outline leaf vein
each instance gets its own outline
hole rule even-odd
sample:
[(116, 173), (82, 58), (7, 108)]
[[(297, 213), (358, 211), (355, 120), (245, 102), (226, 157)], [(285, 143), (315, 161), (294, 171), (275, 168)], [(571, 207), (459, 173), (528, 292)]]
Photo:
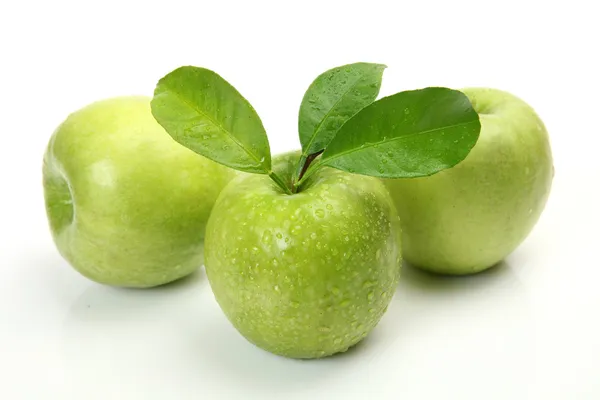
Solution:
[[(335, 108), (344, 98), (350, 91), (356, 87), (357, 83), (359, 83), (363, 77), (359, 76), (346, 91), (342, 94), (321, 120), (317, 126), (313, 131), (313, 134), (310, 139), (305, 149), (309, 149), (313, 143), (321, 127), (332, 112)], [(303, 150), (303, 155), (307, 156), (310, 154), (305, 153), (307, 150)]]
[(368, 143), (362, 146), (357, 148), (353, 148), (326, 158), (322, 160), (322, 164), (328, 164), (329, 162), (345, 155), (363, 150), (366, 148), (374, 147), (382, 144), (386, 144), (391, 142), (425, 134), (437, 132), (445, 129), (449, 129), (458, 127), (463, 126), (467, 126), (477, 122), (477, 120), (456, 124), (432, 129), (424, 131), (411, 133), (411, 134), (400, 136), (394, 138)]
[[(170, 88), (169, 92), (177, 98), (184, 104), (189, 108), (198, 113), (202, 115), (207, 119), (220, 130), (226, 134), (236, 145), (244, 150), (251, 158), (257, 162), (259, 166), (263, 167), (261, 160), (252, 152), (248, 149), (231, 133), (209, 115), (204, 112), (193, 104), (187, 101), (185, 97), (180, 95), (177, 91), (173, 90)], [(268, 173), (269, 172), (265, 167), (261, 168)]]

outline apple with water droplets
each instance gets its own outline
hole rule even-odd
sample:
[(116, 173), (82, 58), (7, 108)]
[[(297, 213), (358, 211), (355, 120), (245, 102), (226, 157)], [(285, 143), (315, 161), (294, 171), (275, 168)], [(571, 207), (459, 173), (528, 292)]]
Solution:
[[(318, 358), (345, 351), (366, 336), (376, 325), (386, 310), (394, 293), (400, 272), (400, 232), (399, 221), (392, 200), (383, 184), (377, 178), (355, 175), (325, 167), (308, 179), (299, 192), (291, 195), (285, 193), (266, 175), (244, 175), (232, 181), (219, 196), (207, 225), (205, 262), (207, 275), (216, 299), (229, 320), (246, 339), (258, 346), (276, 354), (296, 358)], [(293, 153), (274, 159), (274, 170), (286, 179), (291, 179), (300, 155)]]
[(400, 273), (401, 251), (400, 221), (392, 199), (380, 178), (427, 176), (451, 167), (463, 160), (477, 141), (480, 126), (477, 114), (464, 94), (451, 89), (435, 87), (397, 93), (376, 101), (385, 65), (361, 62), (331, 69), (318, 76), (305, 93), (299, 110), (298, 125), (301, 151), (273, 159), (265, 129), (254, 108), (234, 87), (215, 72), (201, 67), (180, 67), (158, 81), (152, 104), (153, 115), (174, 139), (195, 152), (235, 169), (252, 174), (241, 176), (227, 185), (217, 199), (207, 225), (205, 247), (205, 268), (215, 298), (229, 320), (246, 339), (267, 351), (292, 358), (318, 358), (345, 351), (365, 337), (379, 322), (391, 301)]
[(498, 263), (516, 248), (529, 234), (541, 215), (549, 195), (553, 176), (552, 154), (547, 131), (541, 119), (529, 105), (512, 94), (497, 89), (471, 88), (463, 91), (470, 100), (481, 121), (481, 130), (479, 140), (466, 159), (453, 168), (445, 170), (432, 176), (409, 179), (393, 179), (385, 180), (397, 207), (402, 222), (404, 259), (418, 267), (437, 273), (462, 275), (482, 271)]

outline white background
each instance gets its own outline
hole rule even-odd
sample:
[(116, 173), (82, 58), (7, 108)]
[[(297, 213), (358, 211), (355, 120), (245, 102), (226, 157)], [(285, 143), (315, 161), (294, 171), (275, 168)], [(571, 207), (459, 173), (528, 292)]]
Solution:
[[(359, 1), (157, 1), (4, 1), (0, 3), (0, 370), (0, 399), (282, 399), (512, 399), (600, 399), (600, 236), (599, 98), (598, 15), (593, 9), (594, 1)], [(41, 159), (49, 135), (69, 113), (97, 99), (126, 94), (151, 94), (157, 79), (182, 64), (213, 68), (238, 88), (257, 109), (268, 131), (274, 153), (298, 147), (296, 121), (299, 102), (312, 79), (328, 68), (355, 61), (387, 63), (382, 94), (435, 85), (454, 87), (487, 86), (509, 90), (532, 104), (546, 123), (552, 139), (556, 169), (554, 188), (546, 210), (533, 233), (502, 267), (470, 278), (443, 279), (406, 269), (389, 312), (364, 343), (344, 355), (316, 361), (296, 361), (273, 356), (250, 345), (229, 325), (213, 298), (203, 271), (177, 284), (153, 290), (127, 290), (104, 287), (80, 277), (57, 255), (45, 222), (41, 181)]]

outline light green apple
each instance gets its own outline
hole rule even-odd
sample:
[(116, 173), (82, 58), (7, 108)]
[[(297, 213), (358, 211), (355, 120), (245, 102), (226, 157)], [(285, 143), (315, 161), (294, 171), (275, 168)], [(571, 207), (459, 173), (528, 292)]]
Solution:
[[(392, 298), (400, 272), (400, 232), (398, 218), (391, 199), (384, 185), (377, 178), (358, 176), (325, 167), (308, 180), (299, 193), (287, 195), (266, 175), (246, 175), (231, 182), (220, 195), (209, 219), (206, 236), (206, 272), (215, 297), (229, 320), (246, 339), (258, 346), (276, 354), (294, 358), (317, 358), (344, 351), (364, 338), (377, 324)], [(298, 154), (288, 155), (275, 160), (274, 170), (290, 180), (295, 170)]]
[(44, 157), (43, 178), (46, 208), (54, 241), (63, 257), (80, 273), (97, 282), (126, 287), (150, 287), (166, 283), (188, 275), (202, 264), (205, 226), (214, 203), (220, 191), (233, 176), (233, 171), (200, 156), (176, 143), (152, 117), (149, 97), (119, 97), (94, 103), (72, 114), (60, 125), (51, 138)]
[(527, 237), (542, 213), (550, 192), (553, 175), (553, 164), (548, 135), (545, 126), (531, 107), (519, 98), (500, 90), (480, 88), (463, 89), (480, 117), (482, 126), (478, 142), (465, 160), (453, 168), (428, 177), (409, 179), (386, 180), (401, 219), (403, 232), (403, 258), (412, 264), (426, 270), (444, 274), (468, 274), (484, 270), (496, 264), (509, 254)]

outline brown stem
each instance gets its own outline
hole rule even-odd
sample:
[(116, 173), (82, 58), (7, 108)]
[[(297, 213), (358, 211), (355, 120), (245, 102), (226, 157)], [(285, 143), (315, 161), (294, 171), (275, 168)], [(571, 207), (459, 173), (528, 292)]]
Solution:
[(298, 177), (298, 181), (300, 181), (308, 169), (310, 165), (319, 155), (323, 153), (323, 149), (318, 152), (307, 156), (306, 161)]

